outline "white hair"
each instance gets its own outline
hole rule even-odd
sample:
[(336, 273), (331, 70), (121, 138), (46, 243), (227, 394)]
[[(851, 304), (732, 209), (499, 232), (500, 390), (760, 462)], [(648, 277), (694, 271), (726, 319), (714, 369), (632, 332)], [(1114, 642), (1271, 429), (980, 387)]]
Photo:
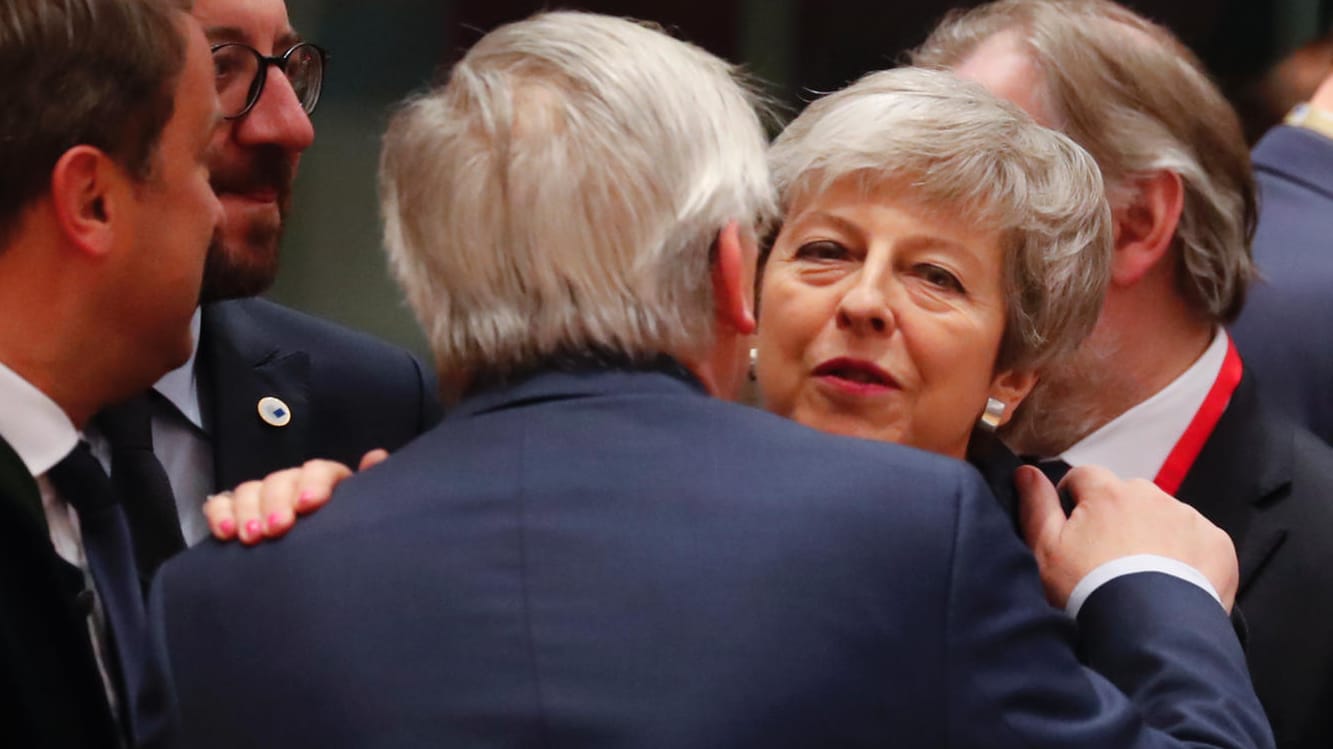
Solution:
[(765, 138), (755, 101), (730, 65), (701, 49), (634, 21), (577, 12), (550, 12), (498, 28), (481, 39), (452, 70), (445, 84), (408, 101), (394, 118), (385, 137), (380, 176), (386, 242), (391, 264), (426, 334), (441, 372), (498, 378), (562, 357), (607, 354), (637, 359), (702, 351), (711, 342), (713, 310), (709, 255), (718, 232), (734, 219), (748, 233), (775, 213), (775, 200), (765, 159)]
[(1112, 223), (1100, 173), (1093, 159), (1069, 138), (1040, 126), (1018, 108), (951, 74), (910, 67), (869, 74), (850, 86), (814, 102), (775, 140), (769, 156), (783, 209), (850, 176), (867, 186), (898, 185), (922, 204), (980, 228), (1000, 232), (1008, 319), (996, 367), (1032, 369), (1077, 347), (1096, 323), (1107, 284), (1112, 250)]
[(1169, 31), (1108, 0), (1003, 0), (949, 15), (912, 56), (914, 64), (940, 68), (955, 68), (985, 41), (1001, 33), (1012, 33), (1042, 79), (1038, 96), (1056, 125), (1091, 153), (1103, 169), (1112, 205), (1118, 208), (1131, 202), (1139, 176), (1162, 170), (1177, 173), (1184, 184), (1184, 204), (1174, 240), (1181, 293), (1200, 314), (1220, 324), (1239, 314), (1249, 284), (1256, 274), (1249, 247), (1257, 219), (1257, 203), (1248, 150), (1237, 116), (1196, 59)]

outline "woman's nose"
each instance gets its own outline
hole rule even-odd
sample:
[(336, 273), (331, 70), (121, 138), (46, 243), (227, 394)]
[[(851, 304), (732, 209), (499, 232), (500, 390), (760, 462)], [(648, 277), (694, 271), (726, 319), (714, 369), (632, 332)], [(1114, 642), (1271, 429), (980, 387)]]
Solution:
[(837, 323), (840, 328), (862, 335), (886, 335), (892, 331), (895, 320), (883, 279), (878, 278), (871, 274), (863, 274), (857, 281), (843, 296), (839, 302), (837, 313)]

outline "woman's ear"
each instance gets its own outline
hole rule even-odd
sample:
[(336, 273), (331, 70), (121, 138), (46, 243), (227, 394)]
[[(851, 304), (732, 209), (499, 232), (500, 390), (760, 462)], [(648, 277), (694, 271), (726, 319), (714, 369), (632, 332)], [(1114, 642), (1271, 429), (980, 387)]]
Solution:
[(1038, 374), (1032, 370), (1007, 370), (996, 374), (992, 381), (989, 391), (988, 396), (1005, 404), (1005, 408), (997, 426), (1002, 426), (1008, 423), (1019, 406), (1028, 395), (1036, 384), (1039, 378)]

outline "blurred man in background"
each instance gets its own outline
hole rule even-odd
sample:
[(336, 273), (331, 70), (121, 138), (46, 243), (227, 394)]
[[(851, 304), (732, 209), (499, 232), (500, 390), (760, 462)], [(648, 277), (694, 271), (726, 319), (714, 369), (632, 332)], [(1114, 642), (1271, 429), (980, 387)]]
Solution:
[(1255, 284), (1243, 314), (1231, 328), (1239, 349), (1254, 372), (1265, 398), (1290, 419), (1307, 427), (1327, 443), (1333, 444), (1333, 345), (1328, 334), (1333, 327), (1333, 208), (1333, 72), (1329, 73), (1309, 101), (1294, 108), (1283, 124), (1269, 132), (1252, 152), (1260, 194), (1260, 218), (1253, 251), (1263, 278)]

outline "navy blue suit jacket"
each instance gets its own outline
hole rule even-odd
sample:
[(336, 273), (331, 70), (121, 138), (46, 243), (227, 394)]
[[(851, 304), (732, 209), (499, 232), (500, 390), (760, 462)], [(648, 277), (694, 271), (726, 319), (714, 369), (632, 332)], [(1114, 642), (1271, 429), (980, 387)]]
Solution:
[(1303, 128), (1280, 126), (1269, 132), (1252, 152), (1260, 193), (1260, 219), (1253, 245), (1254, 257), (1264, 278), (1253, 286), (1239, 320), (1232, 327), (1232, 334), (1246, 364), (1256, 374), (1265, 402), (1298, 424), (1305, 426), (1326, 442), (1333, 445), (1333, 141)]
[(251, 549), (209, 544), (169, 561), (155, 583), (151, 610), (160, 667), (175, 696), (176, 743), (184, 747), (998, 747), (1154, 747), (1269, 746), (1268, 731), (1226, 614), (1200, 589), (1161, 574), (1121, 577), (1094, 594), (1080, 616), (1082, 654), (1106, 679), (1078, 664), (1073, 623), (1045, 603), (1033, 560), (975, 471), (959, 462), (892, 445), (820, 434), (772, 415), (708, 398), (685, 376), (660, 372), (543, 373), (466, 399), (442, 424), (377, 467), (343, 483), (332, 503), (278, 542)]
[[(198, 369), (213, 449), (216, 489), (226, 489), (314, 458), (329, 458), (354, 466), (366, 451), (375, 448), (396, 449), (438, 422), (441, 414), (434, 374), (408, 352), (372, 337), (256, 297), (204, 305)], [(293, 420), (285, 427), (271, 427), (260, 418), (256, 404), (265, 396), (277, 396), (290, 406)]]

